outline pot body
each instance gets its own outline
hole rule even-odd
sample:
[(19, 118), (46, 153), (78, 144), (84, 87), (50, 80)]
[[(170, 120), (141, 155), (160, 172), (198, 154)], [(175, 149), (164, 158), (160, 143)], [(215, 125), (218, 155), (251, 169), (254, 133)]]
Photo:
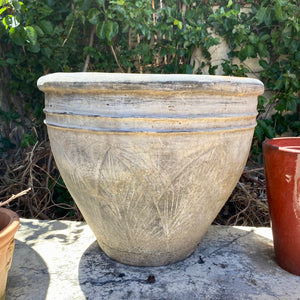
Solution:
[(244, 168), (251, 144), (255, 124), (257, 95), (263, 92), (263, 84), (257, 80), (210, 76), (82, 73), (68, 74), (50, 74), (39, 79), (38, 86), (46, 95), (45, 114), (51, 146), (58, 167), (65, 183), (87, 222), (95, 234), (100, 246), (109, 257), (126, 264), (145, 266), (158, 266), (182, 260), (191, 254), (233, 190)]
[(263, 150), (266, 181), (267, 193), (273, 236), (276, 259), (279, 265), (284, 269), (296, 275), (300, 275), (300, 138), (276, 138), (263, 142)]
[(14, 212), (8, 209), (2, 208), (0, 206), (0, 300), (5, 300), (5, 292), (8, 272), (10, 268), (15, 244), (14, 237), (18, 229), (20, 223), (18, 215)]

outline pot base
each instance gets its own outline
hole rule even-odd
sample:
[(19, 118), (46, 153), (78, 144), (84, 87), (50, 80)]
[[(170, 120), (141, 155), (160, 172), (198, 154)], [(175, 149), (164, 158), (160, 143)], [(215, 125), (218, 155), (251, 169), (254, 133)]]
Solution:
[(111, 248), (111, 247), (102, 243), (98, 243), (100, 247), (107, 256), (112, 259), (121, 263), (128, 265), (144, 267), (154, 267), (172, 264), (183, 260), (190, 256), (196, 249), (197, 245), (189, 246), (184, 248), (176, 249), (172, 249), (164, 251), (148, 252), (144, 251), (138, 252), (132, 252), (122, 251), (118, 249)]
[(292, 260), (294, 259), (290, 259), (284, 255), (280, 253), (281, 254), (277, 254), (276, 252), (276, 261), (279, 266), (286, 271), (290, 273), (295, 275), (300, 276), (300, 271), (299, 266)]

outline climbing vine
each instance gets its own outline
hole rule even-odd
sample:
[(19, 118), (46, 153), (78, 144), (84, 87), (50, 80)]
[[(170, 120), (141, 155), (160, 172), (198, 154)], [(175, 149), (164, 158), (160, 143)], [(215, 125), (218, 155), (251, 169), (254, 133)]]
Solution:
[[(259, 113), (255, 136), (254, 148), (259, 151), (261, 143), (266, 137), (270, 138), (276, 135), (289, 134), (300, 135), (299, 93), (300, 81), (300, 0), (231, 1), (215, 0), (113, 0), (74, 0), (64, 1), (46, 0), (34, 1), (0, 0), (0, 55), (2, 102), (6, 102), (0, 112), (1, 120), (7, 124), (12, 122), (17, 126), (24, 126), (25, 130), (19, 142), (8, 138), (2, 132), (0, 136), (0, 146), (2, 150), (8, 147), (33, 144), (40, 134), (31, 128), (41, 128), (43, 97), (36, 87), (36, 80), (44, 74), (55, 72), (100, 71), (110, 72), (193, 73), (200, 74), (204, 72), (214, 74), (221, 65), (224, 75), (247, 76), (251, 72), (245, 63), (249, 59), (257, 59), (261, 68), (260, 77), (269, 93), (259, 97), (258, 109)], [(220, 38), (225, 39), (229, 48), (227, 55), (219, 65), (214, 65), (211, 59), (211, 48), (220, 43)], [(200, 64), (195, 65), (195, 56), (196, 50), (200, 51), (203, 58)]]
[(270, 92), (267, 96), (260, 96), (258, 100), (258, 109), (259, 113), (257, 125), (255, 132), (256, 139), (254, 142), (256, 146), (256, 151), (260, 150), (261, 143), (266, 137), (271, 138), (277, 135), (287, 134), (300, 135), (300, 112), (299, 108), (300, 70), (300, 1), (276, 0), (272, 1), (267, 1), (253, 2), (246, 12), (242, 12), (240, 4), (234, 4), (230, 0), (226, 7), (219, 7), (210, 18), (211, 24), (220, 35), (225, 38), (230, 47), (229, 58), (236, 57), (241, 61), (239, 66), (236, 65), (232, 66), (228, 60), (222, 64), (225, 74), (243, 76), (250, 72), (243, 64), (248, 58), (257, 58), (262, 69), (259, 75), (260, 79), (265, 83), (266, 90)]

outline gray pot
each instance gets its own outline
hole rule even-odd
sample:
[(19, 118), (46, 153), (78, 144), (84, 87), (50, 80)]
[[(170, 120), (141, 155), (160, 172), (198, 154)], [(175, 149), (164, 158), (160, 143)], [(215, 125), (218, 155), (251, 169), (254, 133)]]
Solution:
[(52, 151), (63, 179), (86, 221), (95, 234), (99, 245), (109, 257), (126, 264), (145, 266), (157, 266), (176, 262), (185, 258), (191, 254), (232, 192), (246, 164), (256, 123), (257, 96), (263, 93), (263, 84), (257, 79), (195, 75), (160, 75), (104, 73), (57, 73), (41, 77), (37, 85), (46, 95), (45, 114)]

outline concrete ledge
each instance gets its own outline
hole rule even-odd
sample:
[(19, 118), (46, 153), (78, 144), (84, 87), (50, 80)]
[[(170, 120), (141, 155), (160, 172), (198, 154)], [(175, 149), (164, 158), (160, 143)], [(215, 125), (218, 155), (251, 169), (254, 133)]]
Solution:
[(211, 226), (208, 232), (193, 255), (184, 261), (169, 266), (145, 268), (126, 266), (111, 260), (102, 252), (96, 242), (93, 234), (87, 225), (81, 222), (27, 220), (22, 219), (20, 228), (16, 236), (16, 244), (12, 267), (9, 273), (7, 291), (7, 300), (72, 299), (153, 299), (173, 299), (296, 299), (300, 299), (300, 277), (287, 273), (278, 266), (274, 260), (272, 237), (270, 228)]

